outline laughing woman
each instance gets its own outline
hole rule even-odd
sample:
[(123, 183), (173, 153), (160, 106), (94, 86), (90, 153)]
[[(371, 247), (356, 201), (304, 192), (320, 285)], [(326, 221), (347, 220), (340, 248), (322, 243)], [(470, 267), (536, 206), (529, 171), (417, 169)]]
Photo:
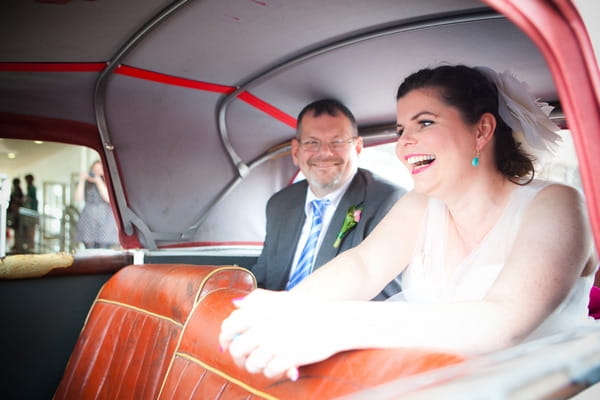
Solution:
[[(236, 302), (237, 309), (221, 324), (220, 345), (229, 351), (238, 365), (273, 378), (285, 373), (294, 380), (299, 366), (321, 360), (343, 350), (364, 348), (421, 347), (478, 355), (589, 323), (587, 305), (597, 263), (582, 197), (573, 187), (534, 179), (534, 160), (551, 151), (557, 141), (556, 126), (548, 119), (546, 105), (538, 103), (514, 77), (484, 68), (444, 66), (417, 72), (406, 79), (397, 91), (397, 155), (413, 175), (414, 191), (402, 197), (363, 244), (340, 255), (289, 292), (256, 291)], [(401, 271), (403, 292), (401, 301), (367, 302)]]

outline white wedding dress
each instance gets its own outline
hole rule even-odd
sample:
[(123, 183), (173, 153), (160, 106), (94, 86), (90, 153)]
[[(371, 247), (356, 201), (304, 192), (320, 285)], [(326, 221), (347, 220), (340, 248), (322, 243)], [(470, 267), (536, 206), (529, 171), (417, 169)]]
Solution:
[[(448, 231), (448, 212), (443, 202), (432, 198), (429, 203), (426, 229), (409, 266), (402, 274), (402, 292), (388, 300), (427, 303), (476, 300), (484, 298), (501, 271), (510, 252), (521, 222), (523, 212), (538, 192), (551, 183), (542, 181), (534, 181), (527, 185), (517, 187), (513, 192), (506, 207), (498, 221), (481, 242), (458, 266), (448, 273), (444, 266), (446, 235)], [(593, 274), (586, 277), (580, 277), (565, 300), (561, 304), (528, 338), (528, 340), (548, 335), (584, 324), (592, 323), (593, 319), (588, 316), (588, 307), (589, 295), (594, 278)]]

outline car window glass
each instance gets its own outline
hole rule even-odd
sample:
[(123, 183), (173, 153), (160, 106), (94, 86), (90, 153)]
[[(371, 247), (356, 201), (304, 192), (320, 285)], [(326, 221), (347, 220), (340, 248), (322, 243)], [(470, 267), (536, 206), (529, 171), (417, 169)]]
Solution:
[[(0, 175), (4, 194), (7, 189), (6, 214), (3, 219), (5, 228), (5, 254), (36, 254), (60, 252), (75, 252), (85, 249), (76, 239), (77, 225), (84, 203), (76, 201), (75, 196), (76, 187), (81, 173), (88, 170), (93, 162), (99, 159), (98, 153), (86, 147), (59, 143), (8, 139), (0, 139)], [(33, 175), (32, 183), (35, 188), (37, 204), (24, 201), (20, 204), (13, 203), (12, 209), (8, 209), (14, 179), (18, 179), (24, 197), (27, 197), (26, 175)]]

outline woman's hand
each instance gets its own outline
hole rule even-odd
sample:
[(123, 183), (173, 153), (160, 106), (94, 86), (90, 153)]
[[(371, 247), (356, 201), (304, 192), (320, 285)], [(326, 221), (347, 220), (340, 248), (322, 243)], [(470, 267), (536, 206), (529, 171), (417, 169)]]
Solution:
[(93, 175), (95, 176), (91, 177), (91, 181), (94, 183), (98, 186), (106, 186), (106, 184), (102, 175)]
[(86, 181), (86, 180), (91, 182), (91, 178), (88, 172), (86, 171), (84, 171), (80, 173), (80, 175), (79, 180), (82, 181)]
[(223, 321), (219, 338), (221, 349), (230, 353), (237, 365), (251, 373), (262, 373), (268, 378), (276, 378), (285, 374), (291, 380), (297, 380), (299, 366), (323, 360), (336, 352), (335, 346), (334, 315), (328, 312), (330, 303), (317, 302), (308, 298), (288, 292), (277, 292), (258, 289), (242, 299), (235, 299), (234, 304), (237, 308)]

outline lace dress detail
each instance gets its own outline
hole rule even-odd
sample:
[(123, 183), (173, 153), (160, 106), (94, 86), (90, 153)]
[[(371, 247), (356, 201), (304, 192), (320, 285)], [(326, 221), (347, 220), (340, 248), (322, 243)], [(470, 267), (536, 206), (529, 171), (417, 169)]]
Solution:
[[(449, 215), (444, 203), (437, 199), (430, 199), (427, 213), (426, 226), (409, 266), (402, 275), (402, 295), (391, 299), (423, 303), (466, 301), (483, 299), (499, 275), (509, 255), (521, 223), (523, 213), (536, 194), (551, 183), (542, 181), (534, 181), (529, 184), (515, 189), (495, 226), (490, 230), (479, 245), (455, 267), (447, 269), (444, 262), (446, 249)], [(591, 287), (593, 283), (593, 275), (580, 277), (565, 300), (528, 339), (549, 334), (574, 325), (582, 321), (589, 321), (587, 306)]]

